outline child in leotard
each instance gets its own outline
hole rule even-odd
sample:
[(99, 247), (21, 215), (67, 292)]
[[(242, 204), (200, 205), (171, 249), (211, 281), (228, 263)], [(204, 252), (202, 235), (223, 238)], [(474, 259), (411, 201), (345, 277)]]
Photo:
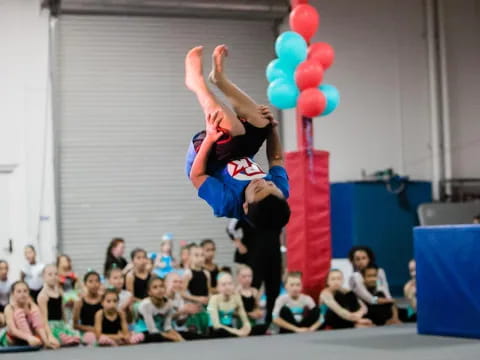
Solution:
[(149, 260), (146, 251), (139, 248), (135, 248), (131, 253), (131, 257), (133, 264), (133, 270), (127, 274), (126, 279), (126, 289), (131, 293), (132, 293), (135, 301), (140, 301), (148, 296), (147, 291), (147, 285), (151, 275), (149, 269)]
[(172, 319), (175, 311), (171, 302), (166, 296), (166, 290), (164, 280), (160, 278), (155, 277), (149, 280), (148, 289), (148, 297), (141, 301), (138, 310), (140, 319), (135, 325), (135, 331), (139, 332), (143, 332), (145, 338), (145, 342), (154, 342), (173, 341), (175, 342), (184, 341), (183, 337), (176, 331), (172, 327)]
[(261, 310), (259, 305), (260, 295), (260, 291), (252, 286), (253, 276), (252, 269), (246, 265), (240, 265), (237, 272), (237, 281), (238, 285), (236, 291), (240, 295), (246, 312), (252, 327), (251, 335), (261, 335), (265, 334), (268, 328), (268, 324), (262, 324), (262, 321), (265, 317), (265, 313)]
[(208, 306), (208, 311), (210, 318), (212, 328), (211, 332), (211, 336), (215, 338), (224, 337), (244, 337), (249, 335), (251, 331), (250, 322), (244, 308), (240, 295), (235, 293), (234, 285), (232, 276), (227, 273), (220, 273), (218, 277), (218, 294), (211, 296)]
[(155, 254), (154, 267), (153, 273), (158, 277), (163, 278), (174, 269), (174, 260), (172, 254), (172, 235), (168, 233), (164, 235), (160, 244), (160, 253)]
[(116, 267), (112, 267), (107, 273), (108, 281), (109, 285), (114, 288), (117, 292), (119, 298), (118, 305), (118, 310), (124, 312), (127, 316), (127, 320), (131, 318), (132, 309), (131, 308), (134, 302), (134, 298), (130, 291), (124, 289), (124, 276), (121, 269)]
[(38, 296), (38, 305), (42, 314), (43, 318), (49, 338), (53, 341), (54, 340), (63, 346), (71, 346), (80, 344), (80, 336), (79, 332), (74, 330), (65, 322), (64, 309), (62, 304), (63, 298), (63, 292), (61, 287), (59, 286), (57, 276), (57, 269), (55, 265), (48, 265), (44, 268), (43, 275), (44, 286)]
[(126, 316), (124, 312), (118, 310), (118, 305), (119, 297), (116, 289), (112, 288), (105, 289), (102, 299), (102, 309), (97, 311), (94, 324), (96, 337), (99, 345), (104, 346), (113, 346), (134, 344), (138, 344), (144, 340), (144, 335), (140, 333), (129, 332)]
[(11, 289), (10, 303), (5, 307), (6, 326), (6, 330), (0, 338), (0, 345), (5, 346), (16, 346), (20, 345), (39, 346), (44, 346), (48, 348), (55, 349), (59, 347), (58, 343), (48, 336), (39, 308), (33, 301), (30, 295), (28, 285), (22, 281), (13, 282)]
[(210, 287), (210, 275), (208, 271), (203, 268), (204, 264), (204, 253), (202, 248), (195, 244), (190, 247), (190, 268), (186, 270), (183, 277), (184, 281), (184, 291), (183, 296), (186, 301), (192, 303), (199, 305), (199, 311), (189, 317), (186, 326), (192, 331), (202, 335), (206, 335), (208, 331), (209, 318), (205, 306), (209, 303)]
[(291, 333), (312, 332), (317, 330), (321, 324), (319, 320), (320, 313), (318, 308), (311, 297), (302, 293), (302, 274), (298, 272), (291, 272), (286, 275), (285, 287), (288, 294), (280, 295), (276, 300), (273, 312), (273, 322), (280, 327), (280, 333)]
[[(210, 79), (225, 95), (232, 105), (235, 113), (220, 102), (209, 88), (203, 76), (202, 52), (203, 48), (199, 46), (190, 50), (185, 59), (186, 69), (186, 86), (195, 93), (206, 117), (206, 131), (196, 134), (191, 143), (187, 155), (186, 172), (193, 185), (198, 191), (199, 197), (205, 200), (212, 208), (215, 216), (241, 219), (247, 217), (257, 226), (281, 228), (288, 222), (290, 211), (286, 199), (289, 195), (288, 177), (283, 166), (283, 156), (279, 133), (272, 115), (266, 107), (261, 108), (246, 94), (228, 79), (224, 71), (224, 60), (228, 52), (226, 45), (216, 46), (213, 55), (213, 68)], [(267, 138), (267, 154), (270, 169), (267, 174), (252, 159), (262, 145)]]
[(88, 270), (83, 279), (85, 289), (85, 293), (75, 302), (73, 312), (73, 327), (81, 332), (82, 336), (82, 342), (88, 345), (94, 345), (96, 341), (96, 338), (94, 325), (96, 312), (102, 308), (100, 290), (100, 276), (95, 270)]
[(326, 286), (320, 295), (320, 304), (325, 304), (328, 308), (325, 316), (325, 320), (324, 324), (327, 329), (335, 329), (369, 327), (373, 326), (372, 322), (368, 319), (364, 318), (368, 310), (366, 306), (360, 301), (352, 291), (342, 287), (344, 279), (343, 274), (340, 270), (332, 269), (328, 274)]
[(200, 245), (203, 249), (205, 260), (204, 265), (204, 269), (208, 271), (210, 275), (210, 288), (213, 293), (217, 292), (216, 291), (217, 283), (217, 277), (220, 271), (218, 265), (214, 263), (215, 256), (216, 250), (216, 245), (214, 241), (210, 239), (203, 239)]
[(28, 285), (30, 290), (30, 294), (35, 303), (39, 293), (43, 285), (42, 271), (45, 265), (37, 261), (37, 256), (35, 248), (31, 245), (27, 245), (24, 250), (25, 259), (27, 260), (27, 264), (22, 267), (21, 272), (21, 280), (26, 282)]

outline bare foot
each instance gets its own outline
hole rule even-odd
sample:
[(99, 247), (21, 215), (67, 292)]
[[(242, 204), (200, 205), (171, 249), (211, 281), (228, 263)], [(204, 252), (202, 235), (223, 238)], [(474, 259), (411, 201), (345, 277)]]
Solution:
[(203, 46), (198, 46), (191, 49), (187, 54), (185, 60), (185, 83), (188, 89), (194, 91), (206, 83), (203, 77), (203, 65), (202, 61), (203, 51)]
[(225, 45), (218, 45), (214, 50), (212, 56), (212, 70), (209, 75), (209, 79), (212, 83), (216, 83), (224, 77), (224, 60), (227, 55), (228, 57), (228, 47)]

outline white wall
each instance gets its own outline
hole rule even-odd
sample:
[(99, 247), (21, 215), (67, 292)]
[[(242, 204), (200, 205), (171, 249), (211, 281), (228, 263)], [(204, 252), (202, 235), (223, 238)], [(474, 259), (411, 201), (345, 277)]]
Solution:
[[(33, 244), (39, 248), (40, 261), (51, 262), (54, 258), (56, 242), (55, 229), (55, 215), (53, 195), (53, 181), (51, 135), (51, 120), (48, 93), (48, 12), (40, 13), (40, 0), (0, 0), (0, 168), (4, 165), (12, 164), (17, 165), (12, 173), (0, 175), (7, 177), (2, 183), (8, 182), (9, 189), (7, 193), (10, 210), (8, 223), (0, 223), (13, 240), (14, 252), (11, 256), (3, 249), (7, 244), (6, 238), (0, 239), (0, 258), (8, 258), (12, 269), (12, 276), (16, 277), (23, 262), (23, 245)], [(40, 215), (44, 219), (40, 223)]]
[[(424, 12), (421, 0), (365, 0), (361, 1), (341, 0), (330, 1), (314, 0), (309, 2), (319, 10), (321, 21), (319, 31), (313, 41), (325, 41), (331, 43), (336, 51), (336, 63), (326, 73), (325, 81), (337, 86), (341, 93), (341, 103), (336, 112), (327, 117), (314, 119), (315, 148), (327, 150), (331, 152), (330, 175), (331, 181), (339, 181), (359, 179), (363, 168), (369, 173), (390, 167), (415, 179), (431, 179), (432, 172), (430, 142), (427, 49), (424, 31)], [(284, 115), (285, 125), (285, 143), (287, 151), (296, 149), (294, 111), (286, 111)]]
[(480, 63), (480, 0), (443, 0), (444, 5), (447, 55), (448, 84), (450, 100), (451, 131), (452, 169), (453, 177), (473, 177), (480, 178), (480, 173), (480, 120), (480, 73), (479, 69)]

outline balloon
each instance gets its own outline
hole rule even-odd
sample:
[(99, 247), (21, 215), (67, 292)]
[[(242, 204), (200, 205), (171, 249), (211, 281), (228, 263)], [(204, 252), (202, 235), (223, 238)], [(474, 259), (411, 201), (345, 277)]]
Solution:
[(304, 116), (312, 118), (322, 114), (326, 106), (326, 99), (323, 93), (319, 89), (315, 88), (310, 88), (301, 92), (298, 98), (298, 106), (300, 113)]
[(340, 100), (340, 95), (338, 90), (335, 86), (328, 84), (322, 84), (319, 88), (325, 96), (327, 102), (326, 107), (322, 114), (320, 115), (325, 116), (331, 113), (338, 107)]
[(307, 44), (301, 35), (292, 31), (288, 31), (281, 34), (277, 39), (275, 45), (275, 50), (278, 57), (284, 62), (289, 64), (290, 66), (295, 67), (301, 62), (305, 60), (307, 56)]
[(323, 66), (324, 70), (328, 69), (332, 64), (334, 62), (335, 54), (334, 50), (330, 44), (322, 42), (317, 42), (319, 43), (314, 43), (309, 46), (308, 53), (308, 60), (315, 60), (319, 62)]
[(281, 78), (293, 81), (294, 75), (294, 67), (284, 61), (280, 59), (273, 59), (269, 64), (266, 69), (266, 76), (269, 82), (271, 82), (277, 79)]
[(270, 102), (272, 104), (276, 107), (281, 109), (285, 109), (294, 108), (296, 105), (299, 92), (293, 81), (289, 81), (285, 79), (280, 79), (273, 80), (270, 84), (267, 91), (267, 95)]
[(306, 4), (300, 4), (294, 8), (290, 14), (289, 21), (291, 29), (296, 32), (302, 35), (305, 40), (309, 42), (312, 37), (318, 29), (320, 19), (317, 10), (313, 6)]
[(322, 81), (323, 77), (323, 69), (321, 65), (317, 62), (310, 60), (308, 60), (301, 63), (297, 68), (295, 72), (295, 79), (297, 86), (301, 91), (308, 88), (312, 87), (317, 88)]

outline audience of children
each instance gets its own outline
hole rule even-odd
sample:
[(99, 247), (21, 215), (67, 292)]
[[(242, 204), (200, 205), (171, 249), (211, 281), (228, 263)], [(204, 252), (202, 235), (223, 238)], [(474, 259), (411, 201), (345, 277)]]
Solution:
[[(28, 345), (55, 349), (61, 346), (88, 345), (108, 346), (129, 345), (144, 342), (176, 342), (206, 338), (241, 337), (271, 333), (311, 332), (324, 329), (361, 328), (398, 323), (398, 310), (390, 295), (384, 271), (376, 266), (373, 252), (367, 247), (352, 248), (351, 260), (356, 272), (350, 280), (352, 291), (343, 287), (342, 271), (331, 269), (317, 306), (311, 297), (302, 293), (302, 274), (297, 272), (288, 273), (284, 282), (287, 293), (277, 297), (271, 315), (276, 326), (271, 326), (267, 319), (268, 313), (260, 305), (260, 291), (252, 286), (254, 270), (245, 264), (237, 265), (235, 283), (232, 274), (232, 269), (215, 265), (215, 243), (208, 238), (199, 244), (189, 244), (182, 247), (179, 266), (170, 270), (159, 277), (155, 268), (151, 267), (145, 250), (136, 247), (131, 254), (131, 270), (125, 275), (121, 267), (112, 261), (106, 275), (106, 284), (102, 285), (100, 276), (95, 270), (88, 270), (81, 281), (73, 271), (71, 259), (66, 255), (59, 255), (56, 264), (44, 266), (37, 261), (34, 250), (30, 245), (24, 250), (28, 264), (22, 271), (22, 275), (35, 288), (30, 290), (28, 282), (18, 281), (12, 284), (8, 272), (8, 262), (0, 260), (0, 315), (5, 311), (4, 317), (0, 316), (0, 328), (3, 321), (7, 325), (0, 333), (0, 345)], [(416, 306), (415, 263), (413, 259), (409, 264), (411, 279), (404, 287), (405, 297), (410, 301), (409, 316), (414, 315)], [(69, 304), (65, 294), (70, 292), (76, 296), (71, 323), (66, 315)], [(171, 256), (171, 240), (163, 239), (161, 249), (163, 256)], [(123, 249), (124, 241), (116, 243)], [(109, 252), (116, 247), (110, 243)], [(34, 300), (38, 290), (37, 306)]]
[(36, 256), (36, 252), (35, 248), (31, 245), (27, 245), (24, 250), (25, 259), (27, 260), (27, 263), (22, 267), (21, 272), (21, 280), (26, 282), (29, 288), (30, 294), (33, 300), (36, 302), (39, 293), (43, 285), (43, 280), (42, 275), (44, 264), (37, 262)]

